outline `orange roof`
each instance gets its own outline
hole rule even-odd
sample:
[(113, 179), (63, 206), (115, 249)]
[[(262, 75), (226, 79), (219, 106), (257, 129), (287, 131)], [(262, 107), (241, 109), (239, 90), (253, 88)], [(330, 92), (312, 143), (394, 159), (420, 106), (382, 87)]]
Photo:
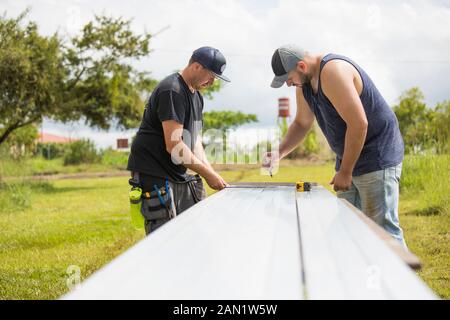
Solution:
[(79, 139), (69, 138), (63, 137), (51, 134), (45, 133), (39, 133), (38, 137), (38, 141), (42, 143), (69, 143), (73, 141), (77, 141)]

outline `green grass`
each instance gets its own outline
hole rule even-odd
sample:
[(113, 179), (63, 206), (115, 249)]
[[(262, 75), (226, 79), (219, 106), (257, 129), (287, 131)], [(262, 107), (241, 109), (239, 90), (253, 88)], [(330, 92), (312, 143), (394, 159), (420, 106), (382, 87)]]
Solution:
[(25, 171), (29, 176), (36, 175), (68, 174), (76, 173), (97, 172), (104, 172), (113, 170), (115, 168), (109, 165), (101, 163), (84, 164), (74, 165), (64, 165), (64, 160), (60, 158), (49, 160), (39, 157), (35, 157), (25, 161), (25, 166), (28, 167), (28, 171)]
[(143, 237), (143, 233), (133, 229), (129, 222), (127, 193), (128, 189), (127, 180), (123, 178), (104, 179), (62, 180), (53, 182), (51, 187), (37, 188), (30, 195), (31, 205), (23, 210), (0, 213), (0, 285), (0, 299), (52, 299), (57, 298), (66, 291), (67, 268), (71, 265), (79, 265), (83, 278), (89, 275)]
[(405, 238), (411, 251), (418, 255), (424, 265), (419, 274), (435, 292), (444, 298), (450, 299), (450, 176), (450, 155), (434, 156), (407, 156), (404, 162), (401, 186), (400, 221), (405, 233)]
[(47, 160), (40, 156), (28, 157), (21, 159), (12, 159), (4, 157), (0, 157), (0, 177), (10, 177), (42, 175), (63, 174), (102, 172), (125, 170), (128, 159), (128, 153), (125, 153), (112, 150), (106, 150), (98, 163), (73, 165), (64, 165), (64, 161), (63, 158), (58, 158)]
[[(67, 180), (31, 183), (23, 181), (11, 185), (4, 183), (0, 186), (0, 299), (55, 299), (68, 291), (66, 284), (68, 266), (79, 265), (83, 279), (144, 237), (143, 232), (132, 229), (129, 219), (127, 194), (129, 189), (126, 176), (114, 178)], [(418, 273), (437, 294), (446, 299), (450, 299), (450, 233), (448, 199), (449, 188), (444, 182), (449, 181), (448, 157), (424, 158), (409, 158), (405, 159), (400, 206), (400, 220), (405, 232), (405, 237), (411, 250), (420, 257), (425, 267)], [(314, 181), (328, 187), (334, 172), (332, 163), (316, 165), (287, 162), (273, 178), (261, 176), (259, 168), (227, 170), (221, 171), (222, 176), (229, 182), (235, 181), (256, 182), (266, 181), (293, 182), (297, 180)], [(435, 183), (439, 188), (429, 187), (428, 183)], [(26, 195), (27, 199), (20, 203), (22, 195)], [(208, 194), (213, 192), (208, 187)]]

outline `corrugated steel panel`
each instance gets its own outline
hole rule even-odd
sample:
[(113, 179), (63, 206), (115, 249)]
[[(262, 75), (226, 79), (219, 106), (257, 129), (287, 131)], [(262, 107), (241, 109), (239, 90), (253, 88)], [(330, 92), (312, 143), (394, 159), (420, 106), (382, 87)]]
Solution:
[(314, 187), (311, 192), (297, 193), (291, 184), (281, 186), (256, 184), (249, 184), (226, 189), (207, 198), (162, 227), (113, 261), (82, 284), (80, 288), (67, 295), (66, 299), (324, 299), (433, 299), (434, 295), (397, 255), (343, 202), (321, 187)]

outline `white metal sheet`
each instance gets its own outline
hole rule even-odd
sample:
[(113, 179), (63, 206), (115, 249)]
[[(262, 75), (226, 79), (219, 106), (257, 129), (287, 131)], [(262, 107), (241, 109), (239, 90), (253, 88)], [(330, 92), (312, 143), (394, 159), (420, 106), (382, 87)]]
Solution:
[(334, 299), (434, 299), (434, 294), (386, 244), (343, 202), (322, 187), (314, 187), (311, 192), (296, 193), (294, 186), (254, 186), (250, 185), (222, 190), (194, 206), (147, 237), (82, 283), (80, 287), (63, 298), (70, 299)]
[(394, 252), (343, 202), (322, 187), (315, 187), (311, 192), (297, 193), (298, 210), (302, 243), (303, 263), (308, 299), (431, 299), (435, 298), (434, 294)]
[(165, 225), (104, 267), (87, 280), (77, 289), (64, 298), (69, 299), (303, 299), (303, 293), (299, 233), (295, 202), (295, 189), (291, 187), (272, 187), (268, 188), (251, 188), (227, 189), (207, 198)]

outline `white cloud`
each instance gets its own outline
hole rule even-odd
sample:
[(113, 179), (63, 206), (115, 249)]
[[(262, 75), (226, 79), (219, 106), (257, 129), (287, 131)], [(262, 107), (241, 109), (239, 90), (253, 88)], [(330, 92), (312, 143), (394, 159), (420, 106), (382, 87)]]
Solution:
[(72, 33), (95, 14), (105, 13), (134, 19), (133, 27), (139, 32), (144, 30), (155, 32), (168, 25), (168, 29), (153, 39), (151, 46), (155, 50), (149, 57), (136, 64), (140, 68), (151, 71), (154, 77), (160, 79), (185, 65), (192, 51), (202, 45), (216, 46), (226, 55), (228, 63), (226, 73), (232, 80), (213, 100), (206, 103), (206, 110), (217, 109), (237, 109), (257, 114), (263, 125), (275, 124), (277, 99), (282, 96), (295, 97), (293, 89), (284, 88), (276, 90), (269, 87), (272, 76), (270, 59), (275, 47), (287, 43), (297, 43), (312, 52), (332, 52), (344, 54), (355, 60), (367, 71), (389, 103), (393, 105), (402, 91), (416, 85), (422, 88), (430, 105), (449, 98), (450, 46), (450, 4), (442, 1), (415, 0), (406, 2), (400, 1), (346, 1), (324, 0), (309, 1), (287, 0), (274, 1), (202, 0), (127, 1), (87, 0), (58, 1), (54, 0), (0, 0), (0, 11), (7, 10), (9, 15), (16, 15), (28, 6), (33, 7), (30, 17), (38, 22), (43, 32), (51, 33), (57, 30)]

